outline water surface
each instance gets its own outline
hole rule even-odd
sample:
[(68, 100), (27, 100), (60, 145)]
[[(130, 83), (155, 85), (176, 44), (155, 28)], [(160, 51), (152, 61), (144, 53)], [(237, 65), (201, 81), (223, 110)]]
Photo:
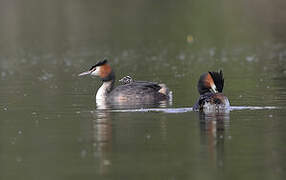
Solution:
[[(23, 2), (0, 2), (0, 9), (0, 108), (0, 159), (1, 179), (194, 179), (285, 179), (286, 160), (285, 147), (286, 62), (285, 13), (281, 9), (285, 3), (278, 0), (270, 5), (266, 2), (230, 1), (213, 2), (191, 1), (157, 3), (152, 1), (127, 1), (116, 2), (82, 1), (77, 2), (63, 1), (40, 1), (31, 0)], [(89, 77), (80, 78), (76, 75), (89, 68), (104, 57), (108, 58), (118, 78), (129, 75), (138, 80), (145, 80), (166, 83), (173, 92), (173, 100), (171, 104), (161, 104), (136, 108), (124, 107), (98, 108), (94, 95), (101, 83), (99, 79), (93, 79)], [(191, 108), (198, 98), (196, 84), (199, 76), (205, 71), (222, 69), (225, 76), (224, 94), (228, 96), (233, 109), (226, 113), (203, 113), (193, 112)]]

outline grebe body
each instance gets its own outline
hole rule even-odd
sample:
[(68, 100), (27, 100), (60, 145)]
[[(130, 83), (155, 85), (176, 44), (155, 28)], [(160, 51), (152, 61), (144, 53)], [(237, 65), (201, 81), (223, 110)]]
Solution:
[(141, 81), (133, 81), (131, 77), (130, 82), (122, 82), (125, 84), (115, 87), (114, 88), (115, 79), (115, 75), (110, 66), (107, 62), (107, 60), (102, 60), (104, 61), (99, 61), (96, 65), (92, 66), (89, 71), (84, 72), (78, 75), (80, 76), (87, 75), (95, 76), (99, 76), (103, 83), (101, 87), (98, 90), (96, 94), (96, 100), (103, 100), (109, 102), (125, 102), (138, 103), (143, 102), (150, 103), (169, 99), (169, 92), (166, 85), (153, 82)]
[(154, 102), (168, 99), (168, 95), (166, 94), (161, 93), (160, 91), (162, 88), (160, 85), (155, 83), (149, 82), (141, 83), (143, 82), (134, 82), (132, 83), (119, 86), (118, 86), (111, 91), (107, 97), (107, 100), (110, 101), (116, 102), (117, 101), (122, 101), (143, 102)]
[(230, 107), (230, 104), (228, 98), (222, 93), (224, 85), (224, 80), (222, 71), (217, 72), (210, 72), (202, 74), (199, 79), (197, 87), (200, 95), (199, 98), (196, 103), (193, 107), (194, 110), (198, 111), (211, 110), (226, 109)]

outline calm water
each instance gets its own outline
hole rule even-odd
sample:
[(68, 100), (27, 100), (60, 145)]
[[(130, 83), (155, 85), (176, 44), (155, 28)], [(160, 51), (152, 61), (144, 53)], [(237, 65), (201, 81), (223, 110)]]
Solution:
[[(217, 3), (190, 1), (158, 3), (151, 1), (132, 1), (112, 2), (80, 1), (76, 2), (64, 1), (41, 1), (30, 0), (23, 2), (0, 2), (0, 170), (0, 179), (171, 179), (285, 179), (286, 173), (285, 128), (286, 106), (286, 63), (285, 12), (280, 9), (286, 3), (278, 0), (269, 8), (267, 3), (224, 1)], [(146, 107), (152, 109), (132, 109), (125, 107), (110, 107), (106, 109), (97, 106), (94, 95), (101, 82), (89, 77), (78, 77), (77, 74), (89, 68), (104, 57), (108, 57), (118, 79), (128, 74), (138, 80), (146, 80), (166, 83), (173, 92), (173, 103)], [(201, 73), (222, 68), (225, 76), (225, 92), (233, 106), (239, 106), (228, 113), (214, 114), (201, 114), (190, 110), (198, 96), (196, 84)], [(252, 109), (245, 106), (263, 107), (267, 106), (278, 107), (274, 109)]]

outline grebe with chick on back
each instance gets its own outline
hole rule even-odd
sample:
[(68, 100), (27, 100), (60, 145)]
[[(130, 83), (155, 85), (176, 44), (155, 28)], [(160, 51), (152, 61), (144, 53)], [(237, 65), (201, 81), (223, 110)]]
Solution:
[(208, 110), (212, 111), (215, 110), (226, 109), (230, 107), (230, 104), (228, 98), (222, 93), (224, 85), (224, 79), (222, 70), (218, 71), (220, 72), (208, 72), (201, 75), (199, 79), (197, 87), (199, 92), (200, 96), (193, 108), (196, 111), (201, 111)]
[(79, 74), (79, 76), (87, 75), (96, 76), (100, 77), (103, 83), (101, 87), (98, 90), (96, 94), (96, 100), (103, 100), (109, 102), (128, 102), (135, 103), (133, 102), (141, 103), (139, 102), (145, 103), (143, 102), (149, 103), (161, 101), (165, 100), (169, 100), (170, 97), (168, 87), (164, 84), (159, 84), (154, 82), (140, 81), (132, 81), (132, 77), (130, 82), (127, 83), (123, 82), (125, 84), (115, 87), (114, 88), (115, 79), (115, 75), (110, 65), (108, 64), (106, 59), (102, 60), (104, 61), (100, 61), (93, 66), (87, 71)]

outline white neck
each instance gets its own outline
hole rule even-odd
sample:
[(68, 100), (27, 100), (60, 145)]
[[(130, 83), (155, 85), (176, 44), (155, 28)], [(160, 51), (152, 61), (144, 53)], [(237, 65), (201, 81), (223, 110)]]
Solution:
[(110, 92), (113, 85), (112, 83), (114, 82), (111, 81), (106, 81), (108, 82), (103, 82), (102, 86), (99, 88), (96, 94), (96, 99), (99, 100), (106, 99), (108, 92)]

